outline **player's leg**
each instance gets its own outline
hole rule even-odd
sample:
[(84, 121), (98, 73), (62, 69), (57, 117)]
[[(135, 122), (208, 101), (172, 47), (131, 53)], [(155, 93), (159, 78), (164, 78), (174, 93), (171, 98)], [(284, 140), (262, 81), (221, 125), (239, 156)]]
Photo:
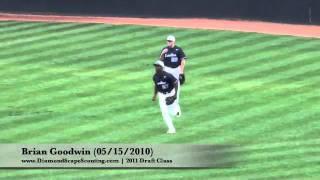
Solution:
[[(168, 106), (169, 112), (171, 116), (180, 117), (181, 115), (181, 110), (178, 100), (176, 99), (173, 104), (169, 105)], [(170, 96), (174, 95), (174, 90), (168, 95)]]
[(180, 95), (181, 87), (179, 79), (180, 73), (180, 68), (178, 67), (179, 68), (175, 68), (174, 73), (175, 78), (178, 80), (178, 87), (177, 94), (177, 98), (175, 102), (175, 106), (174, 104), (176, 112), (180, 112), (179, 113), (178, 117), (181, 116), (181, 111), (179, 103)]
[(179, 102), (178, 101), (174, 103), (175, 105), (175, 107), (176, 117), (180, 117), (182, 114), (181, 108)]
[(166, 104), (165, 100), (166, 96), (160, 93), (159, 94), (159, 103), (163, 119), (165, 122), (168, 128), (168, 133), (175, 133), (175, 131), (176, 131), (171, 118), (169, 112), (168, 106)]
[(177, 99), (174, 103), (168, 106), (170, 115), (177, 117), (180, 117), (181, 115), (181, 109), (179, 103), (178, 104)]

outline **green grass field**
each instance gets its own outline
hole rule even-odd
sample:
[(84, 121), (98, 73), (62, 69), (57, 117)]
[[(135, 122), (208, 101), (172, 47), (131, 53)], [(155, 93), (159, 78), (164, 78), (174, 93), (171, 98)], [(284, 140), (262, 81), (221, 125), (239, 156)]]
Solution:
[[(11, 179), (41, 178), (46, 179), (85, 178), (154, 179), (158, 178), (185, 179), (320, 179), (320, 50), (320, 40), (285, 36), (277, 36), (249, 33), (136, 26), (116, 26), (101, 24), (8, 22), (0, 22), (0, 143), (155, 143), (238, 144), (243, 146), (245, 158), (239, 166), (231, 169), (173, 170), (164, 169), (160, 170), (64, 170), (60, 169), (42, 170), (0, 170), (0, 179)], [(165, 135), (166, 128), (161, 116), (158, 104), (151, 101), (153, 89), (151, 78), (154, 70), (152, 64), (156, 59), (165, 43), (165, 37), (169, 34), (173, 34), (177, 37), (178, 43), (185, 51), (189, 58), (186, 68), (187, 83), (182, 88), (181, 97), (182, 117), (175, 120), (177, 135)]]

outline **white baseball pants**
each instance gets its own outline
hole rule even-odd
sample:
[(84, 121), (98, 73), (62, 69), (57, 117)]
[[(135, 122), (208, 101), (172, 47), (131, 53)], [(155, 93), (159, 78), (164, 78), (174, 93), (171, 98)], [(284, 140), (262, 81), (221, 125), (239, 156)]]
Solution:
[(172, 116), (176, 116), (178, 112), (181, 115), (180, 107), (178, 103), (177, 99), (175, 100), (173, 104), (169, 105), (166, 104), (166, 97), (174, 96), (175, 90), (174, 88), (170, 93), (165, 94), (158, 92), (159, 102), (160, 108), (162, 115), (163, 119), (165, 122), (169, 130), (175, 130), (175, 128), (173, 124), (172, 117)]

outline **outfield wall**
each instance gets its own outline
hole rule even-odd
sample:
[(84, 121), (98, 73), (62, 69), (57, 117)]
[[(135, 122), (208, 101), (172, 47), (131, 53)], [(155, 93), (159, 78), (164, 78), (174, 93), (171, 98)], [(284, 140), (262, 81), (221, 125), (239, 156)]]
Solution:
[(120, 16), (143, 17), (171, 17), (175, 18), (190, 17), (215, 18), (237, 19), (256, 20), (291, 23), (308, 24), (320, 24), (320, 0), (187, 0), (102, 0), (0, 0), (0, 11), (4, 12), (35, 13), (46, 13), (53, 14), (76, 15), (101, 16)]

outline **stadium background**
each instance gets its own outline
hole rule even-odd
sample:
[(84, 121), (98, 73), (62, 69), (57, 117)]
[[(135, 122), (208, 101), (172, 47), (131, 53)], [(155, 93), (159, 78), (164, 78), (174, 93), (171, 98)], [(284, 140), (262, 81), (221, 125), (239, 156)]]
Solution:
[[(320, 159), (319, 89), (319, 39), (237, 32), (123, 25), (71, 23), (57, 23), (2, 21), (0, 25), (0, 89), (0, 143), (158, 143), (239, 144), (243, 146), (245, 156), (240, 166), (230, 169), (176, 170), (66, 170), (59, 169), (43, 170), (0, 170), (0, 178), (7, 179), (37, 178), (41, 179), (90, 178), (148, 179), (153, 178), (186, 179), (294, 179), (318, 179), (320, 175), (319, 163)], [(195, 3), (179, 1), (128, 1), (124, 0), (94, 1), (73, 0), (65, 1), (4, 1), (0, 2), (0, 12), (92, 15), (149, 17), (150, 15), (160, 17), (191, 17), (235, 18), (305, 24), (319, 24), (319, 1), (252, 1), (248, 0), (230, 1), (209, 1), (200, 0)], [(176, 121), (178, 132), (175, 136), (164, 135), (165, 129), (157, 104), (151, 103), (152, 89), (151, 76), (153, 72), (152, 63), (157, 56), (167, 34), (174, 33), (190, 58), (187, 65), (187, 83), (183, 89), (181, 99), (184, 116)], [(175, 7), (182, 9), (187, 14), (176, 14)], [(160, 2), (167, 4), (163, 9)]]
[(191, 17), (240, 19), (259, 20), (281, 22), (307, 24), (320, 24), (320, 1), (316, 0), (222, 0), (192, 0), (190, 1), (176, 0), (93, 0), (28, 0), (27, 4), (24, 0), (0, 0), (0, 12), (43, 13), (65, 14), (74, 15), (109, 16), (152, 17), (168, 17), (172, 18)]

